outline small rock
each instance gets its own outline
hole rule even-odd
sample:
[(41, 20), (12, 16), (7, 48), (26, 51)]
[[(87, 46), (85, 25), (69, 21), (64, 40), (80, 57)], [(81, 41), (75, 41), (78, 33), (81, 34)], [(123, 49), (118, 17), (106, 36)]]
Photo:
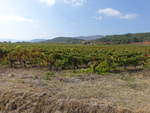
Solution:
[(9, 76), (7, 77), (15, 77), (15, 74), (11, 73), (7, 75)]

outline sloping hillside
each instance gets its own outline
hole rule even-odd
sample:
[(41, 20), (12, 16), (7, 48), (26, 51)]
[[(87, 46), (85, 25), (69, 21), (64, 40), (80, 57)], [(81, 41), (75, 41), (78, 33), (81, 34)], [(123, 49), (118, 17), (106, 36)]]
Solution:
[(34, 39), (29, 42), (36, 43), (46, 41), (46, 39)]
[(128, 44), (132, 43), (141, 42), (150, 41), (150, 33), (137, 33), (133, 34), (129, 34), (117, 35), (108, 35), (102, 38), (95, 40), (95, 42), (104, 43), (119, 44)]
[(67, 37), (58, 37), (50, 40), (43, 41), (45, 42), (58, 43), (68, 43), (75, 44), (80, 43), (85, 40), (80, 39), (78, 39)]
[(61, 43), (80, 43), (85, 40), (86, 41), (90, 41), (98, 39), (104, 37), (101, 35), (93, 35), (89, 36), (84, 36), (70, 37), (58, 37), (51, 39), (34, 39), (29, 42), (35, 43), (46, 42)]
[(73, 38), (85, 40), (94, 40), (104, 37), (101, 35), (93, 35), (89, 36), (85, 36), (73, 37)]

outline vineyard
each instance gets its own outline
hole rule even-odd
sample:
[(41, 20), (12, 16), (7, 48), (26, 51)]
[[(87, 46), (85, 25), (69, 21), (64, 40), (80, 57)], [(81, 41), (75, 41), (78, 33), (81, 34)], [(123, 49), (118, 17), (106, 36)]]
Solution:
[(150, 113), (150, 75), (149, 77), (150, 69), (150, 46), (130, 45), (91, 45), (71, 44), (29, 43), (1, 43), (0, 46), (0, 112), (5, 113), (75, 113)]
[(127, 69), (129, 67), (134, 67), (136, 70), (136, 67), (140, 66), (141, 67), (149, 67), (150, 63), (150, 47), (146, 46), (126, 45), (97, 45), (93, 46), (87, 45), (81, 45), (73, 44), (75, 45), (65, 44), (50, 44), (46, 43), (32, 44), (28, 43), (8, 44), (2, 44), (4, 43), (0, 44), (0, 64), (3, 65), (7, 65), (13, 68), (23, 68), (42, 67), (46, 67), (52, 70), (56, 71), (68, 69), (84, 69), (84, 71), (86, 71), (101, 74), (99, 73), (104, 73), (109, 72), (115, 70), (119, 68)]

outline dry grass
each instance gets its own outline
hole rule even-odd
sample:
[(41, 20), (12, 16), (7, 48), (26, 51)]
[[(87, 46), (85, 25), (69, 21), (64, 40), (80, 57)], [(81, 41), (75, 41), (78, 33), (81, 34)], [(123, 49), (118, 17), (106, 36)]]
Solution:
[[(57, 73), (51, 77), (51, 73), (48, 80), (43, 79), (43, 76), (49, 72), (45, 69), (17, 69), (2, 68), (0, 71), (0, 113), (150, 113), (150, 71), (143, 71), (131, 73), (111, 74), (101, 76), (99, 75), (85, 75), (79, 74), (80, 76), (73, 77), (63, 76), (64, 74), (63, 72)], [(69, 75), (72, 75), (71, 71)]]

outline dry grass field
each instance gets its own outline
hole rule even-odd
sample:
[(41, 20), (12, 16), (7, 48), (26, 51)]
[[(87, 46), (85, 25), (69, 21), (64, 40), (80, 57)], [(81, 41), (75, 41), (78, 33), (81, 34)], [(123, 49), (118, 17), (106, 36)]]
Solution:
[(137, 72), (124, 72), (117, 74), (111, 74), (101, 75), (82, 73), (75, 73), (72, 71), (66, 71), (54, 73), (50, 72), (46, 69), (18, 69), (2, 68), (1, 66), (0, 73), (0, 113), (150, 113), (150, 71), (146, 70), (141, 71)]

